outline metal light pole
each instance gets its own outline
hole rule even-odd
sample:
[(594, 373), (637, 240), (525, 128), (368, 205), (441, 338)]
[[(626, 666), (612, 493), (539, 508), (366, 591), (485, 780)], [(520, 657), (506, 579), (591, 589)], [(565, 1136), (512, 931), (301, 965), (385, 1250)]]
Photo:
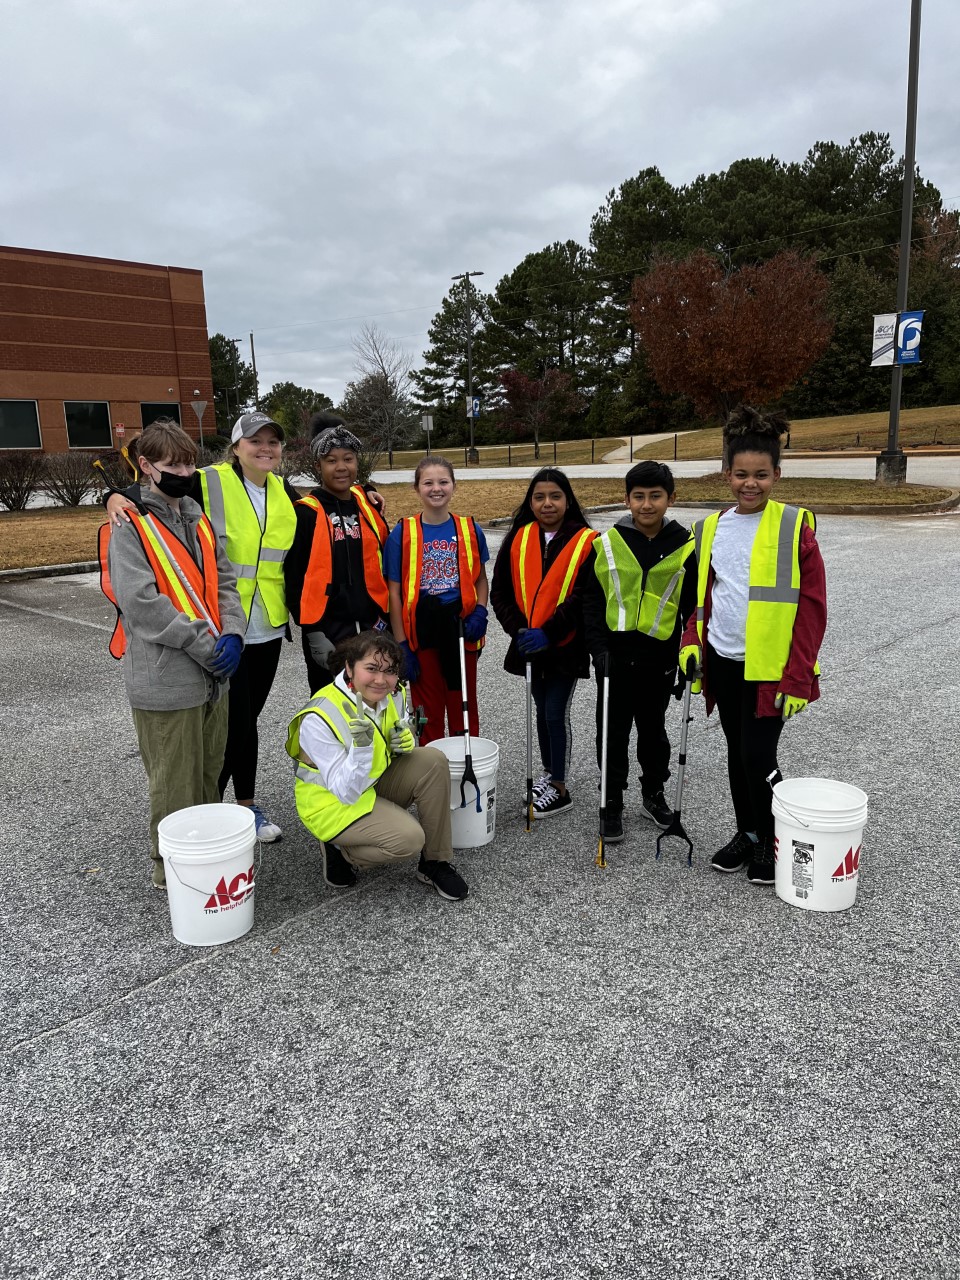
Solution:
[(255, 409), (259, 410), (259, 400), (258, 381), (255, 357), (254, 340), (254, 335), (251, 330), (249, 337), (250, 337), (251, 360), (254, 378), (254, 393)]
[[(907, 308), (913, 204), (916, 160), (916, 125), (918, 90), (921, 0), (912, 0), (909, 55), (906, 136), (905, 144), (899, 267), (896, 305), (898, 314)], [(888, 484), (900, 484), (906, 481), (907, 458), (900, 447), (898, 438), (903, 369), (895, 360), (892, 375), (887, 448), (876, 459), (876, 481)], [(895, 355), (899, 334), (895, 332)]]
[(465, 281), (467, 348), (466, 399), (468, 414), (469, 432), (468, 463), (479, 463), (479, 455), (475, 446), (474, 433), (472, 366), (472, 293), (471, 278), (483, 275), (482, 271), (468, 271), (452, 277), (454, 281), (461, 280)]

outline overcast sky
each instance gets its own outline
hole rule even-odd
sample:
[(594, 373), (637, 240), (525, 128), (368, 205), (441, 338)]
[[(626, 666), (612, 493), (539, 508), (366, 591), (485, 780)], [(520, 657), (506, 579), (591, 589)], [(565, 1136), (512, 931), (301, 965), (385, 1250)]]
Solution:
[[(0, 243), (199, 268), (204, 272), (209, 328), (237, 338), (255, 330), (261, 388), (288, 379), (338, 397), (353, 373), (350, 337), (367, 318), (418, 356), (453, 273), (483, 269), (480, 287), (490, 288), (526, 254), (567, 237), (587, 243), (590, 220), (609, 190), (650, 164), (678, 184), (752, 154), (799, 160), (817, 139), (844, 142), (866, 130), (888, 131), (898, 155), (903, 149), (910, 0), (427, 0), (406, 4), (337, 0), (2, 0)], [(960, 15), (958, 0), (926, 0), (922, 31), (917, 163), (953, 208), (960, 202), (960, 136), (957, 87)]]

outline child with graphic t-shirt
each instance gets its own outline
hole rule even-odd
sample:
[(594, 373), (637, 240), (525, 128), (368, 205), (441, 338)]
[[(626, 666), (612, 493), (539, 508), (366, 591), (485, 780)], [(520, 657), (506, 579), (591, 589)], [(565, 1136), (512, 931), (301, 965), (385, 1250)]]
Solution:
[(485, 567), (489, 555), (483, 532), (473, 518), (450, 514), (449, 507), (455, 488), (454, 467), (443, 457), (429, 456), (420, 461), (413, 482), (423, 509), (421, 515), (400, 520), (385, 543), (384, 570), (389, 589), (391, 626), (404, 652), (404, 676), (411, 681), (414, 702), (423, 705), (428, 720), (420, 739), (422, 745), (443, 737), (445, 718), (452, 736), (463, 733), (459, 630), (462, 619), (466, 650), (466, 676), (470, 734), (480, 734), (476, 687), (477, 663), (487, 626), (488, 584)]

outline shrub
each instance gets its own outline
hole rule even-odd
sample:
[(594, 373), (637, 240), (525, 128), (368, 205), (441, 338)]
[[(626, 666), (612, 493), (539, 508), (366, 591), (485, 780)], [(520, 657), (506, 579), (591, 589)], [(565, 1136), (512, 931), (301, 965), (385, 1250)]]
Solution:
[(71, 451), (45, 456), (44, 462), (43, 483), (46, 490), (55, 500), (58, 506), (78, 507), (87, 496), (100, 488), (98, 474), (93, 467), (94, 455), (84, 452)]
[(11, 450), (0, 452), (0, 505), (11, 511), (22, 511), (27, 507), (31, 498), (39, 487), (42, 481), (44, 469), (44, 456), (39, 450)]

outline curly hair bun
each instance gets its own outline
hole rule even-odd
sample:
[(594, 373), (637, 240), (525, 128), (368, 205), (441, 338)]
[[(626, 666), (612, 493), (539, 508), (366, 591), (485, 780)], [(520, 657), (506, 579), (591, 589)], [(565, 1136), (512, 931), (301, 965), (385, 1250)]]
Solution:
[(752, 406), (739, 404), (729, 415), (723, 429), (723, 439), (725, 444), (739, 440), (744, 437), (764, 438), (779, 442), (781, 436), (789, 430), (789, 424), (785, 414), (781, 411), (764, 414)]

